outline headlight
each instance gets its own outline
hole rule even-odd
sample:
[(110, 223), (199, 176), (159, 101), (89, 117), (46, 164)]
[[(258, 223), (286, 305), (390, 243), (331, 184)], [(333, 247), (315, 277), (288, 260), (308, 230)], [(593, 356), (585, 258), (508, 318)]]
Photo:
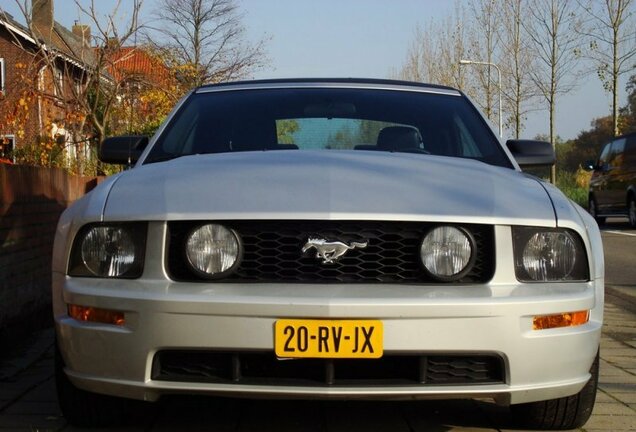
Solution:
[(466, 274), (471, 268), (474, 261), (475, 254), (474, 241), (468, 232), (460, 228), (452, 226), (439, 226), (429, 231), (422, 241), (420, 249), (420, 254), (423, 265), (427, 272), (434, 278), (441, 281), (454, 281), (458, 280)]
[(200, 226), (195, 229), (187, 236), (185, 244), (185, 250), (188, 263), (195, 272), (201, 276), (207, 278), (215, 278), (224, 276), (238, 265), (241, 251), (239, 240), (236, 234), (228, 228), (218, 224), (206, 224)]
[(580, 238), (576, 233), (570, 230), (558, 229), (523, 227), (513, 227), (514, 250), (515, 260), (515, 272), (518, 280), (526, 282), (565, 281), (583, 281), (589, 279), (588, 270), (588, 265), (584, 247)]
[(78, 234), (74, 242), (69, 269), (70, 276), (90, 276), (114, 278), (135, 278), (140, 276), (143, 270), (143, 264), (147, 226), (145, 223), (130, 223), (128, 224), (95, 224), (84, 227)]

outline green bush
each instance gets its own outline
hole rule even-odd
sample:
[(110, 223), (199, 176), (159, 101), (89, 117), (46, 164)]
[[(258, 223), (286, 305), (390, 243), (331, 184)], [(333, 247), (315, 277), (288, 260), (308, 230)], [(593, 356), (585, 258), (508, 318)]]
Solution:
[(557, 182), (556, 186), (569, 198), (584, 208), (587, 208), (588, 193), (588, 189), (580, 186), (577, 183), (576, 173), (565, 171), (557, 171)]

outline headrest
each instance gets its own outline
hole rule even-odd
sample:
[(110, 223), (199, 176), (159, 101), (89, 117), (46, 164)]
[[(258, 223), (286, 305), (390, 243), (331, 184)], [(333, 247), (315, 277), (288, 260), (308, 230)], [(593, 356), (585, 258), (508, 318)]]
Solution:
[(384, 150), (391, 150), (391, 151), (403, 149), (420, 149), (422, 146), (422, 139), (420, 133), (416, 128), (403, 126), (390, 126), (382, 129), (379, 134), (377, 140), (377, 148)]

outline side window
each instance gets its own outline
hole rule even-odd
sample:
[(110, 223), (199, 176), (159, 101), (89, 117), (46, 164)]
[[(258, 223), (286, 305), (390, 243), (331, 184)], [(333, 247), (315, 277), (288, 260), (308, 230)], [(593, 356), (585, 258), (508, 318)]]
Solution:
[(0, 93), (4, 95), (5, 93), (5, 62), (4, 58), (0, 58)]
[(615, 140), (612, 144), (611, 150), (608, 163), (611, 168), (617, 167), (621, 167), (623, 165), (624, 159), (625, 142), (625, 138)]
[(458, 135), (460, 143), (460, 149), (459, 156), (474, 158), (478, 159), (483, 156), (472, 136), (468, 131), (464, 123), (460, 117), (456, 116), (454, 119), (457, 127)]
[(604, 167), (608, 162), (609, 154), (610, 156), (611, 143), (607, 143), (609, 144), (606, 144), (602, 151), (597, 164), (600, 167)]
[[(184, 152), (190, 153), (196, 150), (193, 143), (195, 138), (194, 136), (198, 124), (200, 107), (195, 99), (183, 107), (177, 114), (178, 122), (173, 122), (153, 148), (156, 152), (154, 158), (160, 160), (167, 157), (172, 157)], [(201, 130), (205, 130), (207, 125), (202, 125)], [(212, 133), (208, 131), (208, 136)], [(198, 139), (203, 140), (201, 136)]]
[(53, 72), (54, 74), (54, 78), (55, 82), (53, 87), (54, 93), (55, 96), (62, 97), (64, 94), (64, 75), (62, 70), (56, 67)]

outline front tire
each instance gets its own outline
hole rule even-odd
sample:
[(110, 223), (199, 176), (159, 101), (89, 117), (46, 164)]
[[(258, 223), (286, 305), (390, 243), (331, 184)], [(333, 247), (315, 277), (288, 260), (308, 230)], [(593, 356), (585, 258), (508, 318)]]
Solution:
[(632, 228), (636, 228), (636, 199), (634, 195), (630, 195), (628, 199), (628, 213), (629, 223)]
[(75, 387), (69, 379), (64, 371), (64, 362), (58, 347), (55, 343), (55, 377), (57, 389), (58, 402), (63, 415), (70, 425), (84, 427), (95, 427), (114, 426), (121, 425), (124, 419), (125, 399), (88, 392)]
[(599, 353), (590, 369), (591, 377), (582, 390), (578, 393), (572, 396), (549, 400), (515, 405), (510, 407), (514, 419), (519, 426), (527, 429), (548, 430), (563, 430), (579, 428), (585, 424), (591, 415), (594, 406), (598, 383), (599, 369)]

